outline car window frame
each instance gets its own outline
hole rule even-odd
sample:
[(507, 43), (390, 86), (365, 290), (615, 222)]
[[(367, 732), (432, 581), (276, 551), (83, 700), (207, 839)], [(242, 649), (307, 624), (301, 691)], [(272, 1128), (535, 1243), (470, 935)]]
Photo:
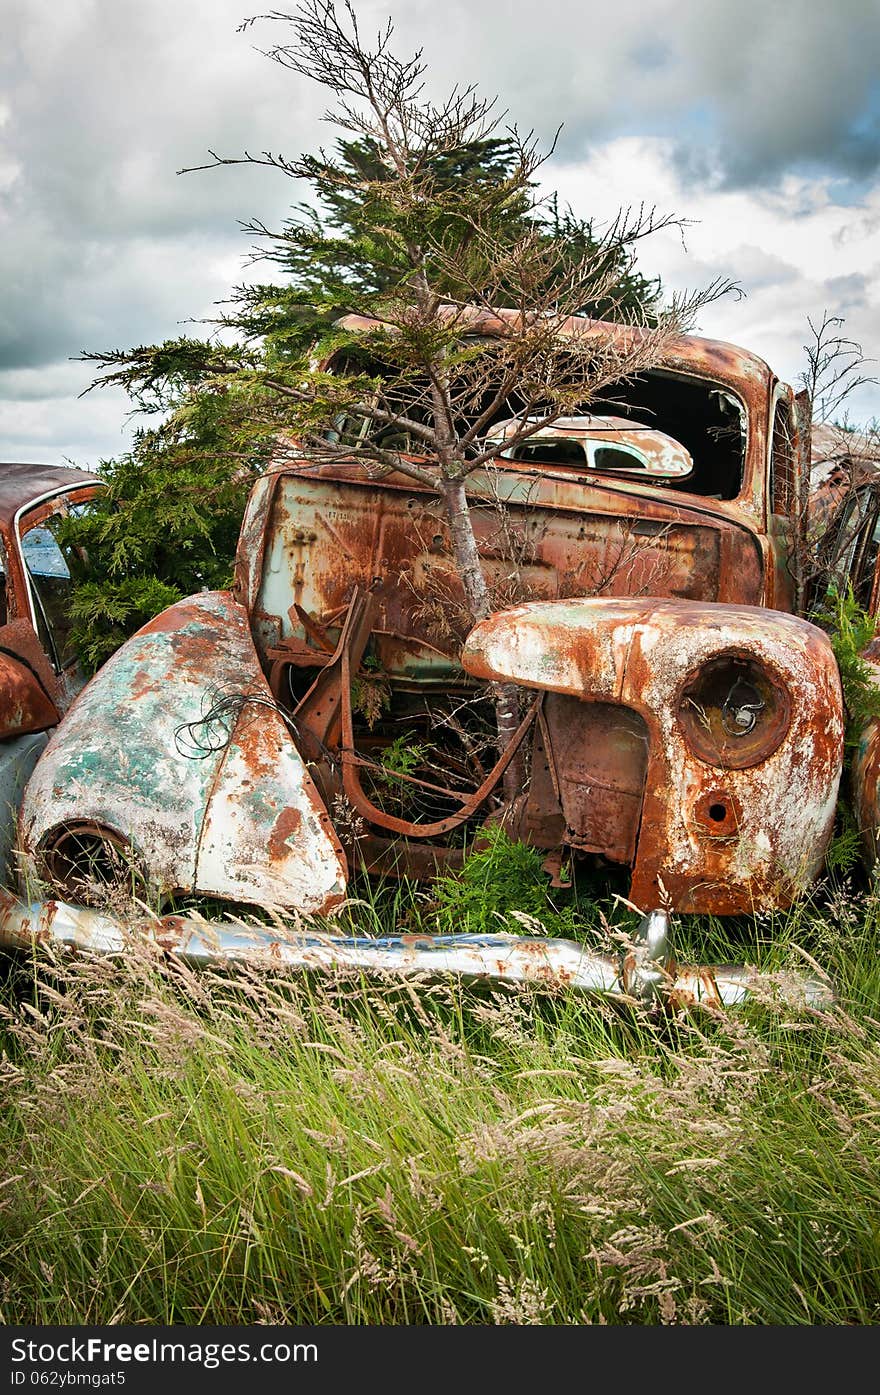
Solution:
[[(101, 486), (82, 483), (77, 485), (61, 484), (36, 496), (19, 507), (13, 518), (12, 535), (17, 551), (17, 563), (23, 582), (23, 597), (19, 599), (18, 613), (29, 620), (43, 648), (47, 648), (40, 635), (38, 608), (51, 644), (46, 656), (57, 676), (71, 678), (78, 672), (79, 664), (76, 658), (62, 666), (53, 632), (41, 601), (34, 588), (23, 550), (23, 538), (36, 527), (45, 526), (48, 519), (56, 515), (63, 517), (74, 504), (87, 503), (100, 492)], [(26, 612), (20, 604), (22, 598), (26, 604)]]

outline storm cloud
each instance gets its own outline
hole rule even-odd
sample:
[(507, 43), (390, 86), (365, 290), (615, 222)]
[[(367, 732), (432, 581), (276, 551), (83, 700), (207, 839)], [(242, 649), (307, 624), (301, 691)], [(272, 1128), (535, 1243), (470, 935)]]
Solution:
[[(487, 0), (477, 8), (458, 0), (402, 0), (393, 7), (400, 50), (424, 46), (436, 90), (476, 80), (519, 124), (548, 139), (565, 123), (545, 177), (584, 215), (612, 216), (612, 203), (652, 203), (701, 220), (689, 238), (689, 262), (665, 244), (640, 256), (645, 270), (660, 270), (671, 287), (722, 271), (741, 279), (749, 301), (708, 312), (704, 328), (781, 358), (786, 372), (807, 313), (845, 313), (869, 341), (878, 299), (880, 99), (874, 56), (880, 47), (880, 9), (875, 0), (845, 0), (835, 8), (778, 1), (634, 0), (629, 5), (590, 7), (557, 1)], [(248, 244), (238, 225), (254, 217), (276, 227), (305, 191), (271, 170), (238, 167), (180, 176), (175, 171), (204, 161), (209, 147), (229, 155), (268, 149), (293, 155), (334, 138), (320, 119), (325, 95), (265, 59), (255, 48), (283, 38), (283, 26), (263, 23), (241, 34), (235, 28), (250, 11), (239, 0), (3, 0), (4, 39), (0, 66), (0, 457), (66, 455), (87, 464), (120, 450), (130, 433), (124, 397), (77, 395), (89, 384), (89, 366), (69, 361), (83, 349), (123, 347), (175, 335), (187, 321), (208, 317), (242, 275)], [(385, 19), (388, 4), (373, 1), (358, 8), (367, 33)], [(741, 225), (730, 238), (731, 209)]]

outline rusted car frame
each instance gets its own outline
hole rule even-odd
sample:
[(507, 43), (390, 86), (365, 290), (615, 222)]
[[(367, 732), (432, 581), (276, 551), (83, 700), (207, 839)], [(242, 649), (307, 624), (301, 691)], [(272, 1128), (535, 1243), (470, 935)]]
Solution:
[[(313, 914), (333, 912), (354, 868), (424, 875), (456, 864), (485, 823), (502, 820), (511, 833), (545, 852), (549, 875), (585, 857), (631, 868), (630, 896), (641, 906), (731, 914), (790, 903), (819, 872), (833, 822), (842, 762), (843, 706), (836, 664), (825, 632), (793, 614), (802, 582), (794, 559), (805, 528), (802, 406), (761, 360), (730, 345), (686, 337), (672, 343), (657, 370), (621, 386), (599, 409), (671, 438), (694, 466), (655, 478), (505, 457), (499, 419), (499, 454), (469, 478), (475, 535), (499, 611), (469, 632), (441, 501), (407, 475), (367, 478), (354, 443), (330, 460), (292, 450), (255, 483), (242, 527), (233, 592), (190, 597), (151, 622), (110, 660), (76, 704), (33, 773), (23, 802), (19, 835), (29, 874), (73, 900), (126, 856), (153, 896), (198, 895)], [(522, 721), (503, 751), (487, 740), (487, 684), (511, 683), (523, 688)], [(514, 802), (501, 798), (504, 772), (522, 752), (531, 776)], [(393, 771), (388, 752), (401, 745), (429, 753)], [(377, 962), (373, 950), (349, 947), (357, 962)]]

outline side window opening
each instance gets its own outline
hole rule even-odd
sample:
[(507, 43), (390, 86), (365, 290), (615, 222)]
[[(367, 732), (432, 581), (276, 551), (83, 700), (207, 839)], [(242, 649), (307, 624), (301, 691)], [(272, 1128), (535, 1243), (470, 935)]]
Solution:
[(516, 461), (539, 463), (553, 465), (575, 465), (584, 468), (587, 464), (587, 459), (583, 445), (575, 439), (558, 438), (554, 440), (526, 440), (514, 447), (509, 456)]
[(596, 469), (609, 471), (624, 470), (637, 470), (643, 473), (650, 473), (649, 463), (633, 452), (618, 446), (598, 446), (594, 452), (594, 464)]
[(795, 477), (796, 461), (794, 441), (795, 437), (794, 421), (789, 403), (780, 399), (776, 405), (772, 434), (769, 485), (772, 514), (790, 517), (795, 506)]
[(71, 619), (69, 613), (71, 574), (63, 552), (47, 525), (38, 525), (25, 533), (21, 540), (21, 551), (30, 582), (34, 603), (37, 633), (56, 670), (60, 672), (76, 662), (76, 654), (71, 641)]

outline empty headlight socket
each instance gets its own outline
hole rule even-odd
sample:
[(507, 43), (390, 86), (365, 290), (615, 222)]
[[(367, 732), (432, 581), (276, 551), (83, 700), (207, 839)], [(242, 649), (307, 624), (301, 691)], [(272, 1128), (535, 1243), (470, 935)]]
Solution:
[[(744, 651), (730, 649), (712, 656), (689, 674), (679, 688), (676, 703), (677, 718), (688, 747), (701, 761), (718, 768), (745, 769), (761, 763), (776, 751), (788, 732), (791, 719), (791, 699), (785, 682), (767, 663)], [(742, 703), (739, 712), (734, 712), (727, 707), (731, 698)], [(737, 731), (736, 717), (744, 718), (742, 729)]]

